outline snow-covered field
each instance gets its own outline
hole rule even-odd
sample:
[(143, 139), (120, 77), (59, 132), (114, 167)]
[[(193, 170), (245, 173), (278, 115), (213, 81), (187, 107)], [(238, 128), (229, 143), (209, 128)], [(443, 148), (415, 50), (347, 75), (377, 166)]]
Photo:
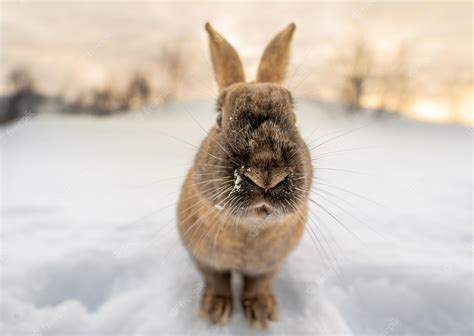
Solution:
[[(205, 134), (199, 124), (208, 129), (214, 120), (213, 103), (195, 102), (164, 106), (155, 111), (145, 110), (115, 117), (99, 118), (44, 114), (2, 129), (1, 335), (136, 335), (227, 334), (232, 335), (259, 334), (249, 329), (238, 304), (231, 323), (224, 327), (213, 327), (198, 319), (197, 312), (201, 280), (180, 243), (175, 226), (175, 204), (184, 175), (192, 160), (196, 146)], [(315, 335), (471, 335), (472, 327), (472, 129), (460, 126), (427, 124), (405, 119), (393, 119), (376, 122), (366, 117), (346, 118), (336, 111), (310, 102), (299, 102), (297, 106), (300, 128), (315, 149), (315, 191), (312, 198), (335, 216), (330, 216), (317, 206), (313, 206), (311, 226), (319, 239), (314, 241), (308, 234), (288, 260), (273, 284), (280, 306), (280, 321), (262, 334)]]

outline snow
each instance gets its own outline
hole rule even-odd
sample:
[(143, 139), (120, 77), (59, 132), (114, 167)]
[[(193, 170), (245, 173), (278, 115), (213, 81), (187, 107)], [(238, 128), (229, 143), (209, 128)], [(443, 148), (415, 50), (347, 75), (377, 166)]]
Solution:
[[(239, 191), (241, 188), (242, 177), (241, 176), (239, 172), (239, 169), (235, 169), (234, 172), (234, 183), (233, 192)], [(241, 170), (245, 167), (241, 167), (240, 170)]]
[[(205, 134), (195, 121), (208, 128), (214, 123), (213, 102), (191, 102), (159, 106), (156, 113), (137, 118), (140, 112), (108, 118), (66, 116), (50, 113), (2, 129), (1, 335), (169, 335), (173, 334), (256, 335), (248, 326), (237, 303), (232, 322), (224, 327), (214, 327), (198, 319), (197, 309), (202, 283), (179, 240), (175, 224), (175, 205), (184, 176), (193, 159), (195, 147)], [(472, 327), (472, 129), (462, 126), (429, 124), (398, 118), (375, 121), (364, 116), (345, 118), (333, 108), (306, 101), (297, 102), (297, 115), (302, 134), (310, 141), (315, 162), (315, 191), (312, 198), (323, 207), (312, 204), (310, 224), (318, 240), (308, 232), (297, 249), (284, 264), (273, 284), (280, 307), (280, 321), (263, 334), (319, 335), (471, 335)], [(325, 213), (322, 207), (330, 211), (334, 217)]]

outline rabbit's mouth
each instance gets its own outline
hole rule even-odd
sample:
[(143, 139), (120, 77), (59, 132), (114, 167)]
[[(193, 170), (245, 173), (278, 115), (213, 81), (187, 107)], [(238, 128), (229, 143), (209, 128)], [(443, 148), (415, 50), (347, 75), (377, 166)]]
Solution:
[(286, 213), (276, 205), (273, 205), (265, 201), (264, 201), (250, 207), (247, 212), (247, 218), (254, 222), (267, 222), (267, 223), (281, 220), (285, 215)]
[(275, 212), (273, 207), (267, 203), (263, 202), (253, 207), (251, 210), (252, 215), (253, 215), (259, 219), (260, 219), (264, 220)]

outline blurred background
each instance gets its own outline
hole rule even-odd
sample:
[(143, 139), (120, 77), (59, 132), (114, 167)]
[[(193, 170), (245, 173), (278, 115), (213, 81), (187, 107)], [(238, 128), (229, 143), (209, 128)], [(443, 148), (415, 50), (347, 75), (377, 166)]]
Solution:
[(393, 116), (400, 113), (415, 118), (436, 122), (473, 124), (472, 25), (472, 2), (294, 2), (219, 3), (215, 2), (172, 3), (168, 2), (49, 2), (8, 1), (1, 4), (1, 122), (11, 120), (28, 111), (35, 113), (48, 103), (55, 103), (59, 110), (68, 113), (113, 114), (144, 106), (153, 106), (175, 100), (213, 99), (217, 91), (210, 62), (203, 22), (210, 21), (238, 50), (246, 68), (248, 79), (253, 78), (265, 44), (291, 20), (297, 25), (287, 83), (294, 95), (326, 102), (343, 103), (347, 113), (355, 113), (363, 108), (371, 108), (375, 117)]

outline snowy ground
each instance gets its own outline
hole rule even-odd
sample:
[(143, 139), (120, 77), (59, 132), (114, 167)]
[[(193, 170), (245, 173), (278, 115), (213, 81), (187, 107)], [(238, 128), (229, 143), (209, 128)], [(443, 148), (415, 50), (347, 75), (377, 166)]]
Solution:
[[(183, 177), (192, 160), (195, 149), (190, 144), (197, 144), (205, 135), (197, 123), (207, 128), (214, 122), (212, 103), (189, 103), (162, 107), (155, 113), (145, 110), (127, 115), (102, 119), (45, 114), (2, 129), (1, 335), (105, 335), (258, 334), (248, 329), (239, 306), (230, 324), (225, 327), (213, 327), (196, 318), (201, 281), (179, 242), (175, 225), (175, 203)], [(297, 107), (302, 132), (314, 145), (316, 188), (313, 198), (340, 220), (351, 232), (315, 205), (310, 224), (319, 238), (320, 246), (307, 235), (283, 267), (274, 284), (280, 307), (280, 321), (263, 334), (319, 335), (472, 335), (472, 129), (460, 126), (426, 124), (406, 119), (392, 119), (378, 122), (362, 117), (348, 119), (329, 109), (325, 111), (316, 103), (300, 102)]]

